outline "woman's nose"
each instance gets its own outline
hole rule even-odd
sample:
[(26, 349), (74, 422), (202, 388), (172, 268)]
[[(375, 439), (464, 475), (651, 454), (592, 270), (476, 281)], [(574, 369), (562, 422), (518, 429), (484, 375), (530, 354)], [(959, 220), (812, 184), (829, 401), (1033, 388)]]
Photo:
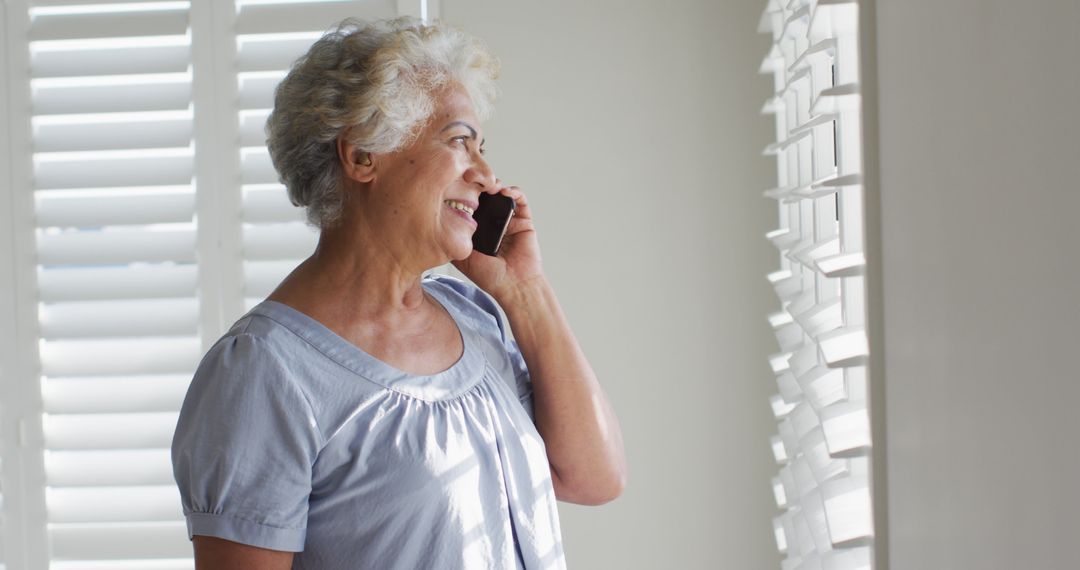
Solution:
[(485, 159), (479, 153), (475, 153), (473, 162), (464, 174), (464, 180), (470, 184), (475, 184), (483, 191), (489, 191), (495, 187), (495, 178), (492, 169)]

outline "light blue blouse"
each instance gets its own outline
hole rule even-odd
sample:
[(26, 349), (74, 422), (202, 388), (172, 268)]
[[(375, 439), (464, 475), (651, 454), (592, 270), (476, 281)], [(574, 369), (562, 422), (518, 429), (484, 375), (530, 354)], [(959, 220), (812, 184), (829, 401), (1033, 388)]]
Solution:
[(209, 350), (198, 368), (183, 405), (172, 446), (173, 471), (180, 490), (189, 535), (207, 535), (264, 548), (296, 552), (293, 569), (565, 569), (557, 509), (544, 443), (533, 424), (531, 385), (525, 363), (492, 299), (476, 287), (444, 275), (423, 278), (421, 286), (447, 309), (457, 323), (464, 345), (463, 355), (449, 370), (430, 376), (412, 376), (374, 358), (308, 316), (281, 303), (265, 300), (243, 317)]

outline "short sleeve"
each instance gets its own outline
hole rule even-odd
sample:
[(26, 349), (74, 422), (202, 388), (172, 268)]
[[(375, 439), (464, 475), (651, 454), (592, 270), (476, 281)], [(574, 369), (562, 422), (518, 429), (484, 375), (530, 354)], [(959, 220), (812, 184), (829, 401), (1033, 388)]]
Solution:
[(298, 552), (304, 549), (313, 466), (321, 440), (309, 402), (288, 374), (285, 355), (276, 352), (262, 339), (246, 334), (224, 337), (205, 355), (190, 386), (181, 411), (172, 446), (172, 462), (190, 538), (196, 535), (211, 536), (262, 548)]
[(436, 274), (430, 276), (438, 282), (450, 288), (492, 317), (498, 328), (498, 335), (509, 360), (511, 370), (514, 376), (514, 381), (518, 398), (531, 420), (535, 423), (533, 403), (531, 378), (522, 354), (517, 343), (512, 337), (512, 332), (498, 305), (494, 299), (478, 287), (474, 285), (453, 277)]

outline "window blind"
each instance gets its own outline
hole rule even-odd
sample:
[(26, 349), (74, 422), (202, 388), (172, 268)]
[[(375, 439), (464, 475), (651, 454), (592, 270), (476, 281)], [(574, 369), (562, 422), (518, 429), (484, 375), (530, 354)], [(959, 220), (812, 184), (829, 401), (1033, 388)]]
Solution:
[(316, 234), (302, 223), (302, 212), (291, 205), (269, 161), (262, 132), (275, 86), (291, 63), (325, 30), (344, 17), (384, 18), (402, 14), (435, 17), (434, 8), (421, 0), (317, 1), (245, 0), (232, 1), (24, 0), (4, 4), (7, 89), (3, 114), (11, 132), (2, 150), (11, 175), (0, 182), (11, 206), (2, 211), (12, 230), (0, 240), (16, 272), (0, 291), (13, 324), (2, 333), (28, 350), (6, 350), (0, 373), (0, 473), (4, 491), (17, 482), (20, 499), (0, 503), (1, 554), (14, 567), (71, 570), (192, 568), (191, 551), (171, 470), (169, 448), (182, 398), (201, 355), (231, 324), (313, 249)]
[(758, 31), (771, 34), (773, 42), (760, 70), (774, 77), (775, 94), (765, 102), (761, 112), (775, 116), (776, 138), (763, 152), (776, 158), (778, 186), (763, 193), (777, 202), (779, 227), (765, 236), (778, 250), (779, 268), (767, 276), (780, 301), (780, 310), (768, 316), (780, 350), (769, 358), (778, 389), (770, 401), (779, 428), (770, 444), (779, 468), (772, 484), (779, 513), (774, 519), (774, 531), (784, 570), (870, 570), (873, 544), (869, 464), (870, 441), (866, 368), (868, 353), (865, 323), (860, 104), (858, 77), (858, 3), (853, 0), (768, 0)]

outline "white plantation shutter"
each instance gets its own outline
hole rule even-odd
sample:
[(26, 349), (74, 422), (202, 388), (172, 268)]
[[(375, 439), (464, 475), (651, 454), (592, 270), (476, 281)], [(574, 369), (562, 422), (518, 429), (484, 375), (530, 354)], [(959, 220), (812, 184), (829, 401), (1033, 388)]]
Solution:
[(770, 0), (761, 19), (761, 32), (771, 32), (774, 42), (762, 65), (762, 72), (774, 75), (776, 93), (763, 106), (763, 113), (776, 115), (776, 140), (764, 152), (777, 157), (778, 187), (763, 193), (778, 202), (779, 227), (765, 236), (779, 249), (779, 268), (768, 276), (782, 308), (768, 317), (781, 350), (769, 359), (779, 388), (771, 403), (779, 427), (771, 445), (780, 470), (772, 482), (779, 513), (773, 523), (784, 570), (870, 570), (873, 544), (869, 466), (870, 440), (867, 393), (862, 204), (860, 102), (858, 75), (857, 1), (851, 0)]
[(36, 568), (47, 557), (52, 568), (145, 567), (154, 558), (160, 568), (187, 567), (189, 552), (167, 453), (182, 394), (201, 353), (193, 123), (190, 6), (188, 2), (78, 3), (40, 2), (21, 5), (27, 17), (29, 100), (32, 159), (30, 186), (12, 190), (32, 192), (35, 252), (38, 353), (37, 374), (17, 381), (39, 384), (40, 434), (27, 443), (39, 449), (44, 480), (45, 542), (29, 541), (25, 557)]
[(265, 152), (262, 127), (272, 102), (272, 90), (290, 64), (323, 31), (345, 16), (380, 18), (403, 14), (435, 16), (421, 1), (148, 1), (26, 0), (4, 3), (4, 123), (0, 215), (9, 232), (0, 236), (0, 262), (16, 271), (0, 280), (0, 316), (4, 316), (0, 354), (0, 489), (6, 492), (0, 515), (0, 556), (13, 567), (67, 569), (192, 568), (191, 551), (171, 470), (169, 448), (182, 398), (201, 355), (245, 309), (262, 298), (314, 246), (315, 234), (302, 224), (302, 212), (290, 205)]

